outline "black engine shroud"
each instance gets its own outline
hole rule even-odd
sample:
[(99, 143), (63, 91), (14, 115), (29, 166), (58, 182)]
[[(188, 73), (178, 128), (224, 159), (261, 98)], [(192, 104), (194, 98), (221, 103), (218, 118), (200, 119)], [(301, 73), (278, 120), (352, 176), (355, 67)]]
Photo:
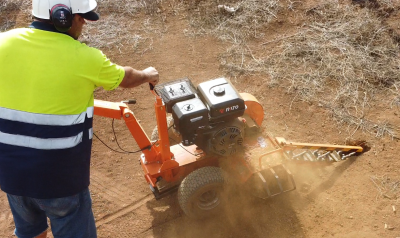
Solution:
[(166, 106), (167, 112), (172, 114), (174, 122), (174, 129), (179, 132), (182, 137), (182, 144), (186, 146), (195, 144), (201, 149), (206, 151), (216, 153), (223, 156), (227, 156), (235, 153), (242, 144), (244, 129), (244, 123), (237, 118), (243, 116), (245, 109), (245, 104), (243, 99), (231, 83), (224, 78), (219, 78), (201, 83), (195, 88), (190, 79), (185, 78), (157, 85), (154, 90), (163, 100)]

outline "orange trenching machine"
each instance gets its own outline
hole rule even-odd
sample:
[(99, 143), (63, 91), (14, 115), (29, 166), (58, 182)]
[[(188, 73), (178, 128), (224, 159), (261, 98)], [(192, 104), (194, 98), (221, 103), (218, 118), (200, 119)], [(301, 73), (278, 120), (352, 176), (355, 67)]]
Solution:
[(145, 178), (156, 198), (160, 198), (178, 188), (178, 200), (181, 208), (188, 216), (196, 218), (206, 217), (218, 212), (222, 200), (221, 196), (227, 176), (240, 182), (256, 196), (265, 199), (292, 190), (296, 188), (293, 176), (285, 164), (291, 161), (307, 161), (311, 163), (325, 163), (341, 161), (349, 157), (363, 152), (363, 147), (339, 145), (297, 143), (287, 141), (283, 138), (264, 133), (260, 130), (264, 115), (263, 108), (254, 96), (247, 93), (238, 93), (234, 86), (224, 78), (219, 78), (201, 83), (195, 88), (190, 79), (185, 78), (157, 85), (151, 89), (155, 97), (154, 105), (157, 125), (150, 139), (146, 134), (134, 114), (127, 105), (136, 101), (114, 102), (95, 100), (94, 115), (118, 119), (124, 119), (127, 126), (142, 152), (140, 162)]

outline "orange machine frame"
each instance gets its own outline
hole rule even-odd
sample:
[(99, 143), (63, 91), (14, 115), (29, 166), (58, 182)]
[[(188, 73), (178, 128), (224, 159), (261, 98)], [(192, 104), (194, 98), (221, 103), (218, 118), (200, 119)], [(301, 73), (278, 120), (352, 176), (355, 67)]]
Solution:
[[(147, 182), (154, 188), (156, 188), (156, 182), (163, 181), (169, 183), (171, 188), (176, 185), (190, 173), (199, 168), (206, 166), (219, 166), (219, 161), (217, 155), (208, 155), (195, 145), (187, 146), (184, 147), (179, 144), (171, 146), (168, 135), (167, 117), (166, 108), (161, 97), (152, 91), (155, 96), (155, 100), (154, 105), (156, 117), (159, 139), (156, 141), (151, 141), (138, 121), (133, 113), (124, 102), (114, 102), (94, 100), (94, 115), (121, 120), (123, 118), (129, 130), (142, 152), (140, 159), (140, 163), (144, 172), (144, 176)], [(251, 157), (258, 155), (258, 167), (251, 166), (243, 156), (233, 156), (229, 158), (229, 163), (238, 176), (241, 182), (245, 182), (254, 174), (263, 169), (261, 159), (275, 153), (282, 153), (287, 150), (304, 149), (323, 149), (329, 151), (335, 150), (358, 153), (362, 152), (363, 148), (359, 146), (348, 146), (289, 142), (280, 137), (273, 138), (268, 134), (268, 138), (272, 146), (270, 151), (266, 152), (262, 150), (254, 153)], [(262, 106), (255, 97), (247, 93), (240, 93), (246, 104), (245, 114), (241, 119), (246, 123), (248, 127), (260, 127), (264, 117), (264, 112)]]
[[(159, 136), (157, 141), (151, 141), (139, 123), (134, 114), (124, 102), (113, 102), (98, 100), (94, 100), (94, 115), (121, 120), (123, 118), (130, 132), (140, 148), (143, 152), (140, 159), (142, 168), (145, 174), (145, 178), (149, 184), (155, 187), (159, 177), (168, 182), (178, 182), (191, 172), (198, 168), (206, 166), (218, 166), (218, 161), (216, 156), (209, 156), (203, 151), (198, 149), (196, 145), (188, 146), (184, 148), (180, 145), (176, 145), (170, 146), (166, 115), (166, 109), (161, 97), (154, 93), (155, 97), (155, 101), (154, 105)], [(259, 127), (263, 119), (263, 111), (262, 107), (254, 96), (246, 93), (240, 93), (246, 104), (246, 112), (254, 121)]]

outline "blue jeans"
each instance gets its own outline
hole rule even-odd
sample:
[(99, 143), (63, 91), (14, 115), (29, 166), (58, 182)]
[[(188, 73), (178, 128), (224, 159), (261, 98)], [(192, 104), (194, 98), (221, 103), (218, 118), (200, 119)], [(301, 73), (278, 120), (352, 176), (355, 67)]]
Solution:
[(92, 210), (92, 201), (90, 195), (89, 189), (85, 189), (85, 190), (73, 196), (53, 199), (38, 199), (7, 194), (8, 199), (13, 216), (15, 225), (15, 233), (18, 238), (31, 238), (39, 235), (48, 228), (47, 217), (50, 218), (51, 228), (54, 238), (97, 238), (95, 222)]

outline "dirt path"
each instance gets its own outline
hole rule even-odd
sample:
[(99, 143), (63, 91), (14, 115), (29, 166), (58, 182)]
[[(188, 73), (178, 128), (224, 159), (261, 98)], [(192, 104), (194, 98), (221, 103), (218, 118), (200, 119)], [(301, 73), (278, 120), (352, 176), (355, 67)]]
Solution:
[[(326, 237), (349, 238), (400, 237), (400, 200), (399, 196), (400, 164), (398, 152), (400, 141), (387, 138), (379, 139), (370, 134), (360, 131), (353, 132), (346, 127), (338, 127), (322, 107), (294, 100), (292, 95), (286, 94), (284, 89), (263, 87), (258, 77), (248, 76), (239, 80), (231, 79), (239, 91), (250, 93), (257, 97), (264, 108), (265, 114), (263, 129), (277, 136), (300, 142), (329, 143), (338, 143), (343, 144), (350, 135), (355, 139), (367, 140), (371, 147), (370, 151), (357, 158), (323, 168), (294, 165), (290, 166), (297, 184), (297, 190), (270, 200), (255, 200), (233, 191), (221, 217), (202, 221), (191, 220), (185, 216), (179, 207), (175, 193), (160, 200), (155, 200), (144, 178), (143, 173), (138, 161), (139, 154), (126, 155), (112, 152), (94, 138), (90, 189), (92, 193), (93, 206), (99, 237), (126, 238), (137, 237), (149, 238), (198, 237), (220, 238), (267, 237), (302, 237), (313, 238)], [(173, 14), (165, 7), (167, 16), (166, 31), (152, 41), (152, 49), (140, 56), (128, 50), (120, 54), (104, 50), (116, 63), (133, 66), (140, 69), (153, 65), (159, 70), (162, 82), (187, 77), (196, 84), (225, 75), (220, 68), (219, 56), (225, 49), (225, 45), (211, 37), (200, 37), (192, 38), (185, 36), (184, 31), (188, 24), (183, 16)], [(149, 136), (155, 125), (155, 116), (153, 112), (153, 99), (146, 85), (132, 90), (118, 89), (112, 92), (96, 91), (96, 99), (119, 101), (134, 97), (139, 101), (131, 107), (146, 132)], [(14, 226), (5, 193), (0, 193), (0, 237), (12, 237)], [(104, 141), (113, 148), (117, 148), (111, 125), (112, 121), (105, 118), (94, 117), (94, 131)], [(137, 145), (121, 120), (114, 122), (117, 139), (122, 148), (131, 151), (137, 150)], [(273, 38), (286, 27), (292, 29), (293, 25), (286, 22), (268, 30), (265, 42)], [(382, 107), (382, 111), (390, 111), (390, 117), (395, 118), (400, 125), (400, 112), (394, 114), (388, 109)], [(144, 19), (135, 19), (138, 23), (149, 16), (140, 16)]]

